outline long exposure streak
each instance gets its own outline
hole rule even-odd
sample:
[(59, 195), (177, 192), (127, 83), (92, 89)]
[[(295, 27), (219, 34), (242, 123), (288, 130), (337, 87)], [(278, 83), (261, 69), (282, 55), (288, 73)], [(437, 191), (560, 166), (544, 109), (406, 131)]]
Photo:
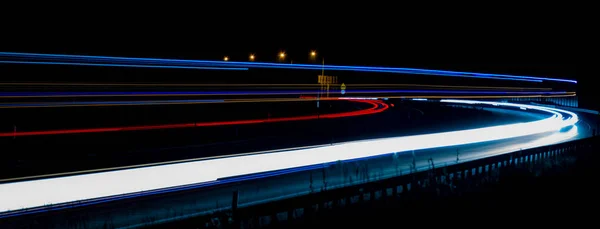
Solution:
[[(237, 84), (233, 83), (229, 84), (206, 84), (184, 83), (64, 83), (42, 82), (0, 82), (0, 86), (79, 86), (90, 87), (95, 86), (99, 87), (114, 86), (149, 87), (242, 87), (251, 88), (266, 87), (270, 88), (275, 87), (287, 88), (292, 87), (320, 87), (320, 84), (280, 84), (276, 83), (270, 84)], [(350, 84), (354, 87), (421, 87), (444, 88), (455, 88), (478, 89), (507, 90), (540, 90), (549, 91), (553, 88), (527, 87), (505, 87), (483, 86), (472, 86), (464, 85), (460, 86), (446, 85), (420, 84), (360, 84)], [(330, 86), (341, 86), (341, 84), (330, 84)]]
[[(14, 98), (37, 97), (106, 97), (110, 96), (114, 97), (137, 96), (203, 96), (226, 95), (287, 95), (310, 94), (319, 94), (323, 92), (319, 90), (282, 90), (280, 91), (148, 91), (112, 92), (28, 92), (0, 92), (0, 98)], [(507, 95), (511, 94), (520, 95), (535, 95), (537, 94), (552, 95), (566, 94), (566, 91), (554, 91), (550, 92), (544, 91), (536, 91), (532, 92), (524, 91), (464, 91), (442, 90), (347, 90), (345, 94), (366, 94), (370, 93), (379, 94), (389, 93), (400, 94), (405, 93), (428, 94), (476, 94), (499, 95)], [(339, 92), (331, 92), (331, 94), (342, 94)]]
[(100, 128), (77, 129), (59, 130), (28, 131), (22, 132), (15, 131), (9, 132), (4, 132), (0, 133), (0, 137), (13, 137), (28, 136), (51, 135), (68, 134), (91, 133), (116, 132), (123, 131), (157, 130), (162, 129), (169, 129), (216, 126), (237, 125), (279, 122), (308, 120), (319, 119), (326, 119), (347, 117), (373, 114), (382, 112), (388, 109), (388, 105), (381, 101), (375, 100), (349, 100), (352, 101), (365, 103), (371, 105), (371, 107), (366, 109), (354, 111), (330, 114), (315, 115), (262, 119), (247, 120), (229, 121), (209, 122), (187, 123), (177, 124), (150, 125)]
[(212, 67), (208, 66), (204, 67), (186, 66), (175, 66), (153, 65), (144, 65), (122, 64), (107, 64), (85, 63), (80, 63), (58, 62), (38, 62), (26, 61), (28, 62), (22, 61), (4, 61), (0, 60), (0, 63), (7, 64), (27, 64), (50, 65), (63, 65), (86, 66), (109, 67), (124, 67), (147, 68), (159, 68), (180, 69), (184, 69), (207, 70), (248, 70), (248, 68), (240, 68), (218, 67)]
[[(222, 103), (275, 102), (289, 102), (325, 100), (337, 100), (346, 98), (348, 97), (332, 97), (318, 98), (315, 96), (300, 96), (300, 98), (265, 98), (243, 99), (204, 100), (158, 100), (136, 101), (99, 101), (77, 102), (39, 102), (4, 103), (0, 103), (0, 109), (34, 108), (65, 107), (81, 107), (114, 106), (131, 106), (164, 105), (188, 105), (199, 104)], [(573, 93), (569, 93), (562, 95), (521, 95), (499, 96), (486, 96), (482, 95), (472, 96), (465, 96), (461, 95), (455, 96), (448, 95), (444, 96), (386, 96), (368, 97), (369, 99), (402, 98), (407, 99), (414, 98), (431, 99), (460, 98), (464, 99), (515, 98), (542, 98), (565, 97), (577, 96)]]
[(408, 68), (376, 67), (356, 66), (323, 65), (305, 64), (287, 64), (275, 63), (253, 62), (218, 61), (196, 60), (168, 59), (148, 58), (136, 58), (118, 57), (96, 56), (70, 55), (52, 54), (25, 53), (5, 52), (0, 52), (0, 57), (9, 58), (16, 58), (20, 61), (29, 60), (40, 62), (47, 61), (59, 61), (75, 63), (114, 64), (156, 65), (156, 64), (168, 66), (196, 66), (229, 67), (256, 68), (302, 69), (309, 70), (329, 70), (352, 71), (375, 72), (432, 75), (457, 77), (480, 78), (502, 80), (511, 80), (537, 82), (550, 81), (577, 83), (576, 80), (539, 77), (508, 75), (500, 74), (480, 73), (453, 71), (435, 70)]

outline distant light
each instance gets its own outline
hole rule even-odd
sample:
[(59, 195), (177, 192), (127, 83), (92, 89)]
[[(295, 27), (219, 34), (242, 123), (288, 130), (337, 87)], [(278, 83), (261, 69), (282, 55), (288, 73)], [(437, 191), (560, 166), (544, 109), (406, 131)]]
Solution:
[(249, 57), (249, 59), (253, 61), (255, 59), (255, 55), (253, 54), (252, 53)]
[(374, 98), (360, 97), (340, 97), (337, 99), (344, 100), (378, 100), (378, 98)]
[(286, 55), (284, 52), (280, 52), (279, 57), (281, 58), (285, 58), (285, 54)]
[(310, 55), (313, 57), (317, 56), (316, 55), (316, 51), (311, 51)]
[(425, 98), (414, 98), (411, 100), (416, 101), (427, 101), (427, 99)]
[(229, 59), (228, 55), (227, 57), (226, 55), (224, 58), (224, 61), (228, 61)]

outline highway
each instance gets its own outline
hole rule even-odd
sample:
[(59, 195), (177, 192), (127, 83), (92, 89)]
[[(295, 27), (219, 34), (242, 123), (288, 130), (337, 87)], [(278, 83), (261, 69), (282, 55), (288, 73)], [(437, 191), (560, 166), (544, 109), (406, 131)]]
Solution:
[[(384, 111), (385, 106), (380, 105), (375, 114), (329, 119), (328, 114), (341, 115), (360, 110), (366, 111), (371, 105), (366, 102), (341, 100), (322, 103), (321, 119), (301, 119), (302, 114), (316, 114), (314, 102), (266, 104), (244, 104), (194, 107), (182, 106), (169, 107), (170, 113), (178, 114), (174, 117), (160, 115), (141, 120), (134, 115), (129, 119), (114, 121), (123, 111), (118, 107), (113, 107), (98, 114), (92, 109), (84, 109), (58, 120), (40, 119), (36, 117), (56, 117), (62, 109), (47, 113), (45, 109), (39, 109), (36, 115), (18, 115), (29, 109), (7, 110), (7, 112), (16, 111), (13, 117), (23, 120), (15, 132), (7, 128), (6, 137), (1, 138), (6, 152), (12, 152), (1, 163), (0, 183), (13, 182), (10, 178), (34, 177), (39, 180), (39, 175), (55, 176), (70, 172), (84, 171), (99, 172), (106, 168), (133, 166), (171, 161), (196, 160), (200, 158), (298, 147), (394, 136), (400, 136), (483, 127), (491, 125), (510, 124), (515, 120), (530, 121), (540, 119), (539, 114), (532, 113), (531, 117), (524, 117), (522, 112), (516, 111), (493, 112), (468, 108), (455, 108), (436, 103), (413, 102), (409, 100), (367, 100), (375, 102), (385, 102), (390, 108)], [(194, 123), (203, 110), (232, 108), (217, 117), (202, 117), (203, 121), (189, 127), (173, 124)], [(243, 113), (246, 120), (265, 120), (254, 124), (215, 126), (204, 126), (209, 122), (244, 124), (239, 119), (239, 113), (252, 108), (252, 113)], [(151, 113), (161, 108), (149, 106), (125, 110), (136, 114)], [(162, 123), (182, 128), (165, 129), (131, 128), (131, 126), (155, 126)], [(69, 123), (70, 118), (80, 115), (92, 115), (99, 118), (86, 119), (81, 122)], [(99, 126), (101, 131), (118, 130), (122, 127), (126, 130), (139, 129), (138, 131), (95, 132)], [(292, 121), (276, 122), (282, 118), (287, 120), (295, 117)], [(191, 112), (187, 109), (196, 109), (200, 112)], [(272, 116), (266, 120), (269, 109)], [(55, 136), (55, 132), (64, 133)], [(49, 151), (53, 154), (41, 153)]]
[[(581, 138), (590, 135), (589, 128), (582, 128), (572, 125), (578, 122), (578, 116), (571, 112), (558, 109), (527, 105), (515, 105), (504, 103), (478, 103), (491, 111), (502, 112), (500, 108), (512, 106), (525, 116), (531, 116), (530, 110), (546, 111), (545, 119), (537, 121), (507, 125), (423, 135), (367, 140), (257, 154), (240, 155), (181, 163), (82, 175), (0, 184), (0, 200), (3, 210), (30, 208), (30, 210), (4, 212), (0, 217), (9, 217), (44, 209), (38, 207), (51, 203), (65, 203), (78, 200), (87, 200), (77, 204), (91, 204), (104, 203), (111, 206), (109, 214), (105, 208), (90, 211), (100, 211), (90, 223), (99, 224), (106, 220), (105, 215), (128, 215), (127, 220), (117, 217), (110, 220), (114, 223), (123, 226), (136, 222), (143, 222), (145, 217), (154, 215), (159, 218), (172, 218), (176, 216), (189, 216), (222, 207), (227, 208), (230, 203), (232, 190), (240, 190), (240, 202), (242, 206), (305, 193), (323, 188), (329, 188), (409, 173), (413, 159), (417, 169), (427, 169), (431, 158), (437, 166), (457, 162), (458, 150), (458, 162)], [(106, 201), (144, 195), (148, 195), (200, 187), (206, 187), (200, 191), (186, 192), (164, 198), (157, 198), (144, 204), (125, 208), (124, 203)], [(475, 103), (460, 101), (446, 101), (457, 105)], [(369, 157), (366, 163), (352, 163), (365, 157)], [(250, 179), (259, 179), (252, 182), (241, 182)], [(175, 213), (163, 209), (177, 209)], [(240, 175), (262, 173), (256, 176)], [(60, 222), (60, 217), (56, 217), (55, 222)], [(42, 195), (39, 190), (44, 190)]]
[[(239, 193), (238, 204), (242, 207), (299, 195), (387, 178), (436, 167), (587, 137), (598, 128), (597, 119), (579, 110), (535, 104), (518, 104), (455, 99), (487, 99), (512, 102), (517, 99), (577, 107), (576, 80), (545, 77), (393, 67), (379, 67), (292, 63), (280, 58), (281, 63), (270, 63), (252, 59), (247, 62), (227, 58), (223, 61), (0, 52), (0, 65), (6, 75), (14, 74), (15, 78), (0, 82), (0, 106), (5, 121), (0, 128), (0, 139), (4, 153), (0, 171), (0, 228), (42, 227), (47, 228), (135, 228), (151, 222), (155, 223), (185, 218), (230, 208), (233, 193)], [(328, 101), (315, 108), (312, 101), (349, 99), (344, 96), (363, 97), (350, 99), (361, 104), (335, 107)], [(327, 86), (327, 98), (321, 98), (324, 83), (334, 82), (331, 78), (336, 82)], [(479, 85), (485, 80), (495, 80), (499, 85)], [(168, 78), (150, 71), (171, 71)], [(53, 81), (43, 82), (35, 77), (51, 76)], [(311, 101), (279, 106), (274, 103)], [(319, 84), (310, 84), (319, 71)], [(27, 65), (40, 65), (35, 71)], [(78, 84), (72, 79), (86, 79)]]

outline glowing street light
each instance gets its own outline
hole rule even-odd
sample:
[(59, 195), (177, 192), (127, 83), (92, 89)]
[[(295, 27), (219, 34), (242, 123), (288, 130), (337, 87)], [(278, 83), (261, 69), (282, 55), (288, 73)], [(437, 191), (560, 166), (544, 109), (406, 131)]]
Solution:
[(249, 61), (254, 61), (255, 59), (255, 55), (254, 54), (250, 54), (249, 59), (251, 60)]
[(226, 61), (230, 60), (229, 59), (228, 55), (227, 57), (226, 55), (223, 60)]
[(316, 53), (317, 55), (316, 51), (311, 51), (310, 54), (310, 56), (314, 58), (315, 56), (316, 58)]
[(281, 59), (285, 59), (286, 54), (284, 53), (286, 52), (280, 52), (279, 55), (280, 60)]

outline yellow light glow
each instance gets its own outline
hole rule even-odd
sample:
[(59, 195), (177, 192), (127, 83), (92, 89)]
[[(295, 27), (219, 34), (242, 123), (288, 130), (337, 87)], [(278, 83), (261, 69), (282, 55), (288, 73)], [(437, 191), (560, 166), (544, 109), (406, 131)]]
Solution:
[(313, 57), (316, 56), (316, 51), (311, 51), (310, 55)]
[(284, 52), (280, 52), (279, 57), (281, 58), (285, 58), (285, 54), (286, 55)]
[(226, 55), (224, 58), (224, 61), (228, 61), (229, 59), (228, 55), (227, 57)]
[(254, 60), (255, 59), (255, 55), (253, 54), (252, 53), (249, 57), (250, 60)]

